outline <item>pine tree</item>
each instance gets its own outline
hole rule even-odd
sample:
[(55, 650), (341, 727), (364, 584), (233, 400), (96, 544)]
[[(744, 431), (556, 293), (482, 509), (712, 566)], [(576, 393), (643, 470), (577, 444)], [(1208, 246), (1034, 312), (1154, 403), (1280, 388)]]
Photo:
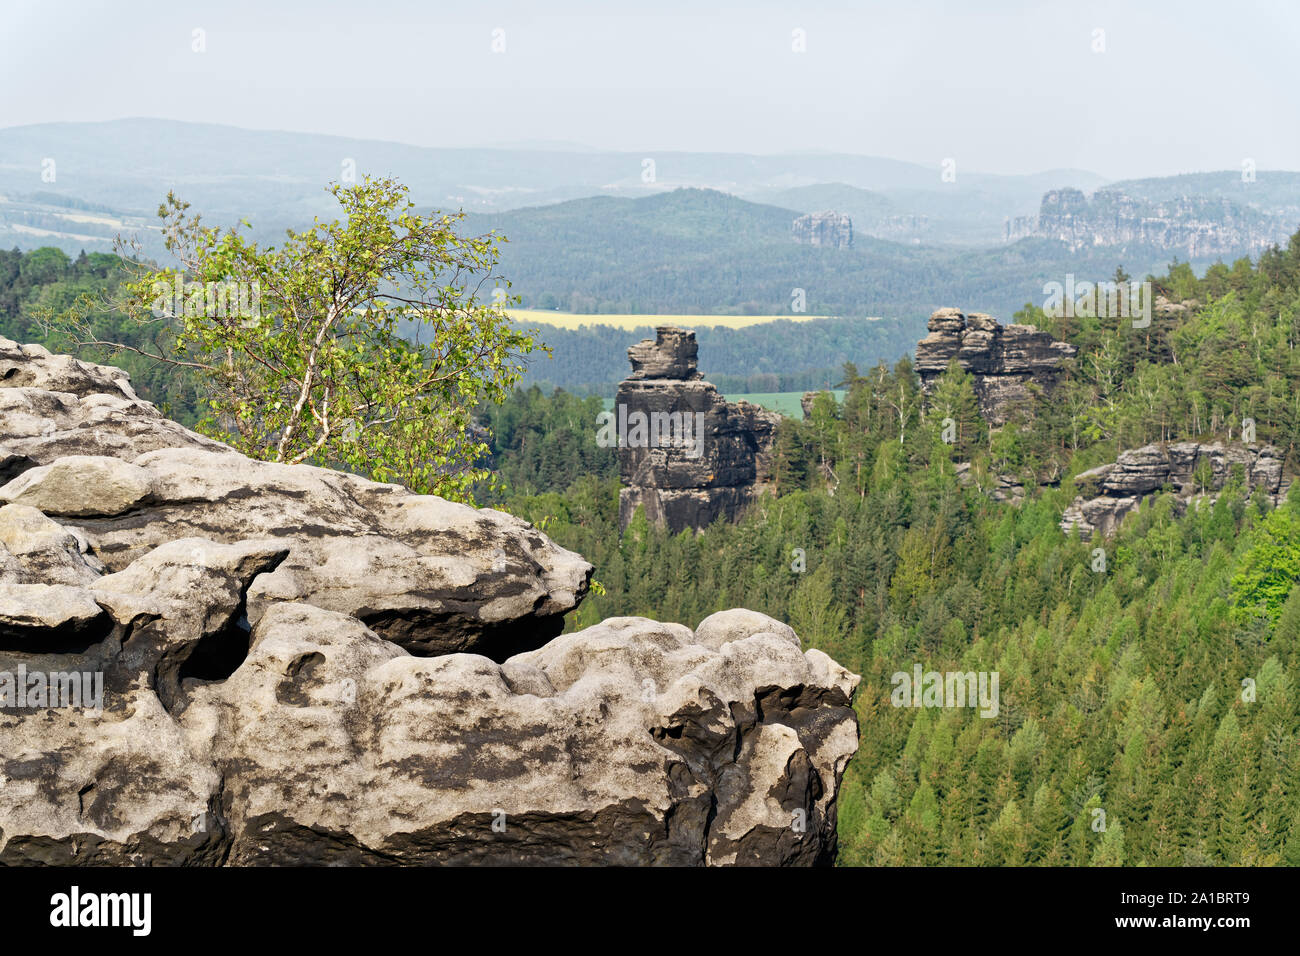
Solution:
[(935, 431), (939, 440), (949, 445), (953, 461), (970, 461), (974, 451), (984, 437), (984, 427), (972, 378), (954, 357), (945, 372), (937, 379), (927, 402), (926, 420)]
[(1107, 822), (1107, 827), (1100, 840), (1090, 861), (1090, 865), (1115, 867), (1124, 865), (1126, 861), (1126, 853), (1124, 829), (1118, 820)]

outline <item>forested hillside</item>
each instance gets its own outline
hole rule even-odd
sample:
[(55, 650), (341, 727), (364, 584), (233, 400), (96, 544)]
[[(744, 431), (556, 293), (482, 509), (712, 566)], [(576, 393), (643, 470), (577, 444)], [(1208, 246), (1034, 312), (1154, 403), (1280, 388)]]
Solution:
[[(1031, 238), (1006, 246), (972, 248), (905, 244), (857, 235), (851, 248), (836, 249), (795, 244), (789, 231), (798, 211), (749, 202), (713, 190), (683, 189), (639, 199), (597, 197), (491, 215), (470, 215), (466, 227), (479, 234), (494, 230), (510, 240), (502, 250), (501, 269), (526, 308), (552, 308), (581, 313), (785, 314), (791, 310), (795, 289), (802, 289), (806, 313), (845, 316), (887, 316), (923, 320), (933, 309), (956, 302), (979, 302), (984, 310), (1004, 316), (1027, 301), (1042, 301), (1045, 281), (1062, 281), (1067, 273), (1103, 279), (1115, 270), (1115, 252), (1091, 250), (1070, 253), (1063, 243)], [(1134, 250), (1125, 265), (1138, 275), (1162, 266), (1168, 257), (1155, 250)]]
[(493, 465), (498, 480), (497, 487), (482, 487), (476, 490), (476, 501), (484, 504), (515, 500), (518, 496), (572, 487), (580, 478), (617, 479), (616, 449), (599, 447), (593, 439), (598, 416), (602, 410), (602, 401), (595, 397), (580, 398), (559, 390), (548, 396), (537, 385), (526, 389), (516, 389), (511, 399), (502, 405), (485, 404), (480, 410), (480, 420), (490, 430)]
[[(57, 248), (43, 248), (27, 252), (0, 250), (0, 335), (22, 343), (42, 343), (54, 351), (70, 351), (69, 342), (47, 337), (37, 318), (45, 309), (56, 314), (71, 307), (84, 295), (97, 299), (118, 288), (122, 278), (120, 259), (111, 253), (82, 253), (74, 260)], [(161, 366), (126, 350), (111, 355), (107, 349), (87, 349), (77, 353), (84, 359), (112, 363), (129, 371), (134, 389), (144, 398), (155, 403), (165, 415), (192, 427), (201, 416), (194, 384), (174, 368)], [(109, 312), (96, 316), (94, 332), (103, 340), (139, 346), (154, 345), (149, 330), (142, 330), (119, 314)]]
[[(934, 415), (924, 416), (910, 363), (856, 373), (844, 403), (820, 400), (810, 422), (787, 422), (779, 444), (778, 491), (738, 523), (670, 536), (638, 519), (618, 535), (617, 480), (599, 474), (506, 504), (591, 560), (607, 593), (590, 596), (567, 625), (577, 629), (611, 615), (634, 614), (694, 624), (711, 612), (741, 603), (790, 622), (804, 639), (865, 676), (857, 704), (863, 745), (850, 767), (841, 810), (841, 864), (1300, 864), (1300, 588), (1300, 501), (1296, 492), (1276, 511), (1236, 483), (1179, 517), (1168, 494), (1151, 501), (1109, 542), (1065, 538), (1056, 523), (1074, 493), (1072, 475), (1123, 448), (1149, 439), (1217, 436), (1244, 414), (1258, 419), (1259, 438), (1287, 449), (1292, 470), (1300, 421), (1300, 239), (1286, 249), (1197, 276), (1179, 265), (1158, 281), (1171, 298), (1200, 300), (1202, 307), (1139, 331), (1117, 320), (1041, 321), (1080, 346), (1062, 397), (1041, 404), (1031, 421), (989, 435), (973, 417), (973, 440), (964, 448), (941, 443)], [(1001, 703), (995, 719), (961, 708), (891, 707), (892, 675), (918, 665), (937, 671), (998, 671)], [(1059, 471), (1065, 478), (1019, 507), (997, 503), (956, 481), (954, 459), (967, 456), (987, 470)], [(952, 377), (937, 397), (975, 417), (968, 382)], [(1101, 544), (1109, 560), (1099, 572), (1093, 549)]]
[[(924, 329), (924, 320), (829, 318), (797, 322), (780, 320), (738, 329), (702, 325), (697, 331), (706, 376), (726, 392), (788, 392), (833, 387), (840, 381), (844, 362), (892, 361), (909, 351)], [(0, 334), (24, 342), (44, 342), (44, 332), (35, 319), (43, 309), (64, 310), (81, 295), (95, 295), (116, 288), (121, 276), (116, 256), (104, 253), (83, 253), (74, 260), (58, 249), (45, 248), (28, 252), (0, 250)], [(627, 346), (654, 333), (655, 318), (648, 315), (646, 327), (630, 330), (595, 324), (574, 330), (543, 325), (541, 339), (552, 348), (552, 354), (529, 355), (521, 386), (539, 385), (547, 392), (558, 386), (580, 395), (613, 396), (617, 383), (628, 375)], [(197, 414), (193, 390), (175, 370), (160, 368), (124, 351), (111, 359), (131, 371), (137, 390), (187, 426), (194, 423)], [(102, 338), (139, 346), (141, 332), (121, 315), (101, 315), (98, 330)], [(90, 350), (84, 357), (100, 361), (110, 360), (105, 350)], [(51, 348), (62, 349), (67, 343), (52, 342)]]

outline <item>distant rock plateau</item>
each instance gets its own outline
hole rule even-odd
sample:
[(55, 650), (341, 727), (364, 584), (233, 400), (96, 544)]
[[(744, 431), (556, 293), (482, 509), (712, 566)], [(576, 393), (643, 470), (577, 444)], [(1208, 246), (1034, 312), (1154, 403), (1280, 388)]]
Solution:
[(851, 217), (845, 214), (827, 210), (808, 214), (796, 218), (792, 224), (792, 238), (798, 244), (836, 248), (850, 248), (853, 243), (853, 227)]
[(1074, 187), (1048, 191), (1043, 197), (1038, 216), (1016, 217), (1005, 222), (1005, 241), (1013, 241), (1030, 236), (1064, 242), (1073, 250), (1096, 246), (1131, 246), (1180, 251), (1193, 258), (1257, 253), (1288, 236), (1295, 228), (1295, 220), (1283, 210), (1267, 212), (1224, 198), (1205, 196), (1185, 196), (1158, 203), (1131, 196), (1118, 189), (1098, 189), (1091, 197)]

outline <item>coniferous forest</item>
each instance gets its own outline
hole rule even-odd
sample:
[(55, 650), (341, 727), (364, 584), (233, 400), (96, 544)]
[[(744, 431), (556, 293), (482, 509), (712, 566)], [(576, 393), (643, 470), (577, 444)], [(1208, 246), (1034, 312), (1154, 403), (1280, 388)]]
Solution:
[[(1153, 283), (1170, 301), (1197, 303), (1186, 314), (1134, 330), (1127, 319), (1053, 320), (1031, 306), (1017, 316), (1079, 346), (1060, 393), (999, 430), (982, 424), (968, 379), (957, 369), (945, 376), (926, 409), (910, 362), (844, 371), (850, 389), (842, 405), (822, 395), (808, 421), (785, 420), (779, 439), (775, 490), (739, 522), (671, 535), (637, 516), (619, 538), (615, 453), (582, 462), (560, 449), (588, 441), (598, 404), (581, 405), (563, 393), (522, 392), (492, 419), (509, 507), (592, 561), (606, 593), (591, 595), (567, 625), (578, 629), (612, 615), (642, 615), (694, 624), (714, 611), (743, 604), (789, 622), (804, 639), (865, 676), (857, 700), (862, 746), (849, 768), (840, 811), (840, 864), (1300, 865), (1300, 587), (1300, 493), (1274, 509), (1238, 481), (1179, 515), (1172, 494), (1150, 498), (1106, 546), (1106, 570), (1095, 571), (1094, 543), (1064, 536), (1057, 523), (1075, 493), (1072, 476), (1132, 446), (1161, 440), (1224, 438), (1246, 416), (1257, 421), (1258, 438), (1283, 450), (1293, 471), (1300, 426), (1300, 248), (1299, 236), (1256, 261), (1213, 266), (1201, 278), (1179, 263)], [(967, 709), (891, 707), (891, 675), (917, 662), (936, 672), (996, 670), (1001, 674), (1001, 707), (993, 720)], [(957, 480), (954, 463), (968, 460), (977, 474), (1012, 473), (1038, 488), (1021, 507), (999, 502)], [(936, 419), (952, 416), (961, 424), (960, 441), (943, 444)]]

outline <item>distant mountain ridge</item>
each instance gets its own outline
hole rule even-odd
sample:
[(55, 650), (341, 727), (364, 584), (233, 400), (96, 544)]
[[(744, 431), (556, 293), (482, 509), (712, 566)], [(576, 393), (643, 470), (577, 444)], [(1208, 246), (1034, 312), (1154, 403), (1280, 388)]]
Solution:
[[(221, 125), (138, 118), (96, 123), (50, 123), (0, 129), (0, 195), (8, 197), (43, 192), (109, 207), (121, 218), (150, 217), (168, 189), (174, 189), (212, 222), (232, 223), (246, 217), (269, 236), (279, 236), (287, 226), (302, 226), (333, 208), (324, 186), (350, 174), (394, 175), (408, 185), (417, 204), (438, 209), (493, 213), (599, 195), (638, 198), (688, 187), (711, 188), (762, 203), (784, 205), (780, 193), (830, 183), (881, 193), (904, 214), (943, 218), (947, 209), (961, 222), (937, 238), (957, 242), (968, 232), (974, 241), (997, 242), (1003, 217), (1030, 212), (1044, 189), (1062, 186), (1094, 188), (1105, 181), (1094, 174), (1068, 170), (1015, 177), (960, 171), (955, 183), (942, 182), (939, 165), (834, 153), (759, 155), (732, 153), (655, 151), (617, 152), (552, 142), (523, 144), (518, 148), (432, 147), (313, 134), (243, 129)], [(33, 226), (23, 216), (33, 210), (16, 210), (0, 203), (0, 242), (10, 242), (14, 224)], [(971, 215), (984, 224), (972, 230)]]
[[(441, 148), (138, 118), (104, 123), (49, 124), (0, 129), (0, 247), (56, 246), (69, 253), (110, 250), (114, 234), (136, 234), (146, 255), (164, 255), (153, 212), (171, 189), (214, 225), (250, 220), (257, 241), (278, 244), (285, 230), (338, 215), (325, 185), (356, 175), (393, 175), (408, 185), (417, 207), (467, 211), (466, 231), (504, 235), (500, 270), (527, 307), (586, 313), (879, 316), (916, 322), (955, 300), (1006, 319), (1028, 302), (1042, 302), (1046, 282), (1113, 276), (1118, 264), (1135, 276), (1164, 267), (1172, 254), (1182, 254), (1198, 266), (1258, 250), (1270, 234), (1283, 239), (1300, 221), (1300, 174), (1261, 171), (1247, 184), (1238, 171), (1121, 183), (1133, 203), (1136, 232), (1095, 212), (1032, 230), (1008, 244), (1005, 219), (1040, 214), (1043, 193), (1075, 197), (1118, 189), (1093, 174), (1068, 170), (1004, 177), (956, 169), (950, 183), (933, 167), (896, 160), (835, 154), (616, 153), (541, 144), (535, 149)], [(836, 248), (792, 242), (796, 218), (828, 209), (851, 220), (852, 246)], [(1180, 206), (1176, 197), (1199, 187), (1207, 192)], [(1220, 226), (1211, 213), (1229, 210)]]
[[(500, 268), (525, 307), (593, 314), (606, 313), (775, 315), (802, 312), (815, 315), (880, 316), (922, 321), (947, 301), (969, 301), (1004, 319), (1028, 302), (1042, 303), (1046, 281), (1063, 281), (1067, 273), (1101, 279), (1113, 275), (1117, 264), (1112, 249), (1072, 250), (1063, 243), (1031, 238), (1010, 246), (954, 247), (903, 244), (857, 234), (847, 249), (791, 242), (791, 228), (798, 211), (751, 202), (712, 190), (686, 189), (639, 199), (598, 197), (489, 215), (470, 215), (466, 225), (475, 235), (495, 231), (511, 240), (502, 248)], [(1161, 267), (1163, 252), (1123, 260), (1125, 268), (1136, 275)]]

